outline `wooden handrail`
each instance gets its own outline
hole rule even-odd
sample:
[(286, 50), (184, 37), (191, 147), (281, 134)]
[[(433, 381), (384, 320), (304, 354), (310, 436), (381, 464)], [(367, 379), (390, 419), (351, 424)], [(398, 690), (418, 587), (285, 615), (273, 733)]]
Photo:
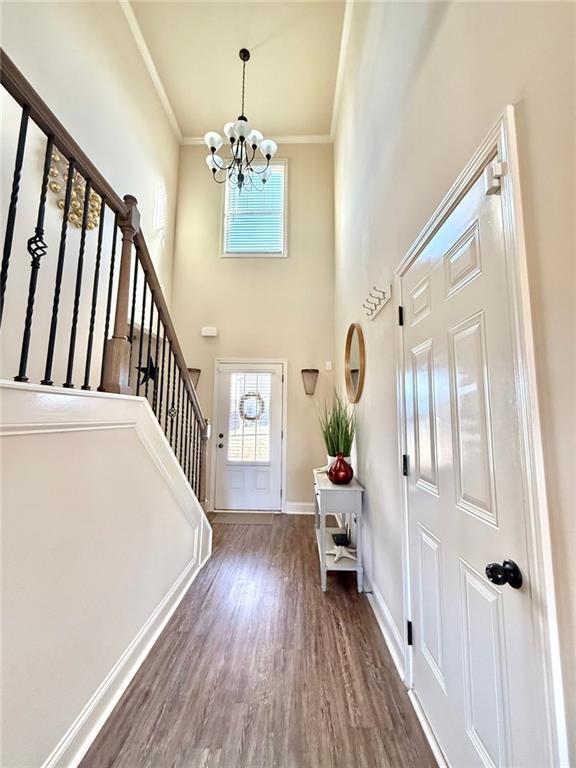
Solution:
[(92, 187), (101, 197), (105, 197), (109, 206), (121, 216), (127, 215), (127, 208), (122, 199), (114, 190), (84, 152), (25, 78), (5, 52), (0, 47), (0, 81), (2, 85), (20, 106), (29, 108), (30, 117), (46, 135), (54, 137), (54, 144), (68, 160), (74, 159), (76, 169), (85, 180), (90, 180)]
[(184, 384), (192, 402), (196, 417), (205, 431), (207, 422), (204, 416), (188, 371), (183, 353), (164, 298), (161, 286), (144, 237), (140, 229), (134, 238), (141, 265), (145, 273), (147, 282), (152, 294), (156, 307), (166, 331), (166, 335), (170, 343)]

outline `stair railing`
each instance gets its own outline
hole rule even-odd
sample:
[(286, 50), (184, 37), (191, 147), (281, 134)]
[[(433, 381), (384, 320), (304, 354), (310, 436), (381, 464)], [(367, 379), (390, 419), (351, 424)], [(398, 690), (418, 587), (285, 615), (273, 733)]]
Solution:
[[(0, 83), (21, 109), (0, 268), (0, 333), (13, 344), (22, 330), (15, 361), (14, 381), (53, 386), (58, 373), (63, 387), (90, 390), (96, 383), (98, 391), (146, 397), (199, 501), (206, 500), (206, 446), (210, 428), (198, 400), (142, 230), (136, 198), (127, 194), (122, 200), (5, 53), (0, 51)], [(42, 171), (34, 175), (41, 178), (35, 223), (24, 222), (25, 211), (18, 209), (30, 129), (43, 136)], [(52, 227), (58, 214), (59, 243), (53, 250), (46, 243), (45, 223), (49, 216)], [(64, 287), (65, 267), (75, 257), (72, 282)], [(48, 205), (49, 193), (63, 193), (58, 203), (61, 214)], [(28, 279), (23, 282), (24, 258), (30, 258)], [(45, 298), (51, 290), (50, 300), (37, 309), (37, 298)], [(48, 307), (48, 316), (37, 315)], [(12, 285), (11, 274), (18, 273)]]

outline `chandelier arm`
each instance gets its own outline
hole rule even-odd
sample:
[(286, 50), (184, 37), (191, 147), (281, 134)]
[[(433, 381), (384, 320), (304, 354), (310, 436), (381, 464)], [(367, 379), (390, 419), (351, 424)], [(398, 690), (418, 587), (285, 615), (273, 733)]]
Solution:
[(260, 171), (259, 171), (255, 169), (252, 171), (259, 176), (260, 176), (265, 173), (265, 171), (269, 168), (270, 164), (270, 159), (267, 158), (267, 162), (265, 167)]
[(246, 150), (246, 164), (247, 168), (250, 168), (250, 170), (254, 170), (252, 166), (252, 163), (255, 157), (256, 153), (256, 149), (252, 148), (252, 156), (249, 160), (248, 157), (248, 150)]

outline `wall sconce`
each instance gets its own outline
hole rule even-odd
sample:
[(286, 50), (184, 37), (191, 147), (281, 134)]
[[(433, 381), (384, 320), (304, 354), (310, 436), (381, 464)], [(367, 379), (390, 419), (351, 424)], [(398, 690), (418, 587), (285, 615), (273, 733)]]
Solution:
[(319, 373), (319, 369), (302, 369), (301, 371), (304, 387), (305, 393), (308, 395), (313, 395), (315, 391), (317, 381)]
[(190, 375), (194, 388), (195, 390), (197, 387), (201, 372), (201, 369), (195, 368), (188, 368), (188, 371)]

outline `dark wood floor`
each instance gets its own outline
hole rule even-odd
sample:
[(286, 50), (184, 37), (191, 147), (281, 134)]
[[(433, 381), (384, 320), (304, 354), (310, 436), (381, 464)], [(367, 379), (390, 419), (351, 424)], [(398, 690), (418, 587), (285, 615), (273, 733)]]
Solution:
[(435, 766), (435, 762), (391, 660), (365, 596), (358, 595), (352, 574), (329, 575), (328, 593), (321, 593), (312, 517), (277, 516), (272, 525), (214, 525), (214, 555), (197, 578), (87, 754), (80, 768), (361, 768)]

